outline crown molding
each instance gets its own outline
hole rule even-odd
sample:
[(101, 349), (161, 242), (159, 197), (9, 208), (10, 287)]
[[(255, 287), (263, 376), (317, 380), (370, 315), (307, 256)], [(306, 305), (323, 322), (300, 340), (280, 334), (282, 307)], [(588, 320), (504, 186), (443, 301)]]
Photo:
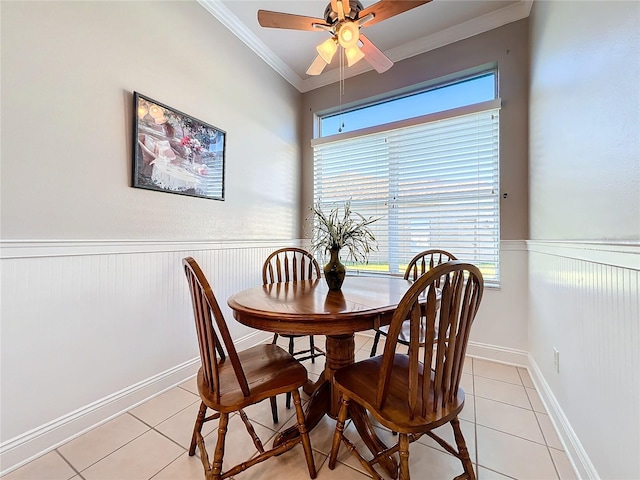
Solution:
[(474, 36), (522, 19), (529, 16), (533, 0), (521, 0), (520, 2), (509, 5), (503, 8), (440, 31), (436, 33), (410, 42), (390, 50), (386, 53), (394, 61), (399, 61)]
[[(394, 63), (479, 34), (528, 17), (533, 4), (533, 0), (520, 0), (520, 1), (493, 12), (418, 39), (390, 50), (385, 53)], [(299, 91), (303, 93), (340, 81), (340, 73), (338, 69), (332, 69), (318, 76), (302, 79), (251, 31), (219, 0), (196, 0), (279, 74)], [(365, 61), (344, 70), (344, 78), (350, 78), (374, 69)]]
[(222, 0), (195, 0), (252, 50), (264, 61), (293, 86), (301, 92), (303, 80), (284, 62), (263, 42), (240, 21), (222, 2)]

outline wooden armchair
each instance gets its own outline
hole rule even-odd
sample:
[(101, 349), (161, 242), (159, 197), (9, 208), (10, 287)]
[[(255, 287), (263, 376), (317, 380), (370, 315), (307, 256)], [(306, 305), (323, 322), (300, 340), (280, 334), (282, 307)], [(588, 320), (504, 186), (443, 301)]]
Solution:
[[(329, 461), (329, 469), (335, 468), (341, 440), (375, 479), (382, 479), (373, 466), (386, 456), (399, 452), (399, 480), (409, 480), (409, 444), (426, 434), (461, 461), (464, 471), (457, 479), (476, 479), (473, 467), (459, 423), (458, 416), (464, 406), (465, 394), (459, 386), (471, 326), (480, 304), (483, 292), (483, 279), (478, 267), (459, 261), (453, 261), (438, 266), (416, 280), (400, 302), (392, 318), (383, 354), (339, 369), (334, 375), (334, 384), (341, 395), (341, 403)], [(355, 402), (363, 407), (384, 426), (398, 433), (398, 443), (368, 461), (363, 458), (344, 434), (344, 426), (350, 402)], [(409, 322), (410, 329), (409, 350), (407, 354), (395, 353), (396, 343), (405, 322)], [(456, 448), (435, 434), (432, 430), (448, 422), (452, 425)], [(420, 325), (423, 315), (426, 319), (427, 344), (434, 348), (420, 348), (419, 335)], [(440, 333), (434, 343), (436, 327)], [(436, 291), (442, 292), (439, 299)]]
[[(311, 253), (303, 249), (294, 247), (287, 247), (276, 250), (269, 255), (263, 264), (262, 277), (264, 285), (275, 283), (320, 278), (320, 268), (318, 263)], [(309, 348), (295, 351), (294, 344), (294, 339), (303, 336), (299, 335), (280, 334), (288, 339), (288, 352), (299, 361), (310, 359), (314, 363), (317, 356), (326, 355), (323, 351), (315, 345), (313, 336), (309, 336)], [(274, 396), (271, 400), (273, 423), (278, 423), (276, 400)], [(291, 394), (286, 395), (286, 408), (290, 408)], [(276, 344), (279, 334), (275, 332), (272, 343)]]
[[(409, 263), (404, 274), (404, 278), (414, 281), (423, 274), (431, 270), (436, 266), (448, 261), (457, 260), (453, 254), (443, 250), (431, 249), (433, 250), (426, 250), (416, 255)], [(380, 326), (376, 331), (370, 357), (376, 356), (377, 346), (381, 335), (387, 336), (389, 326)], [(406, 323), (403, 328), (398, 337), (398, 343), (407, 346), (409, 345), (408, 338), (409, 338), (408, 323)], [(420, 341), (420, 346), (424, 346), (424, 336), (425, 330), (423, 325), (420, 331), (421, 338)]]
[[(270, 344), (256, 346), (240, 352), (236, 351), (224, 318), (209, 283), (194, 259), (189, 257), (182, 260), (191, 294), (202, 365), (198, 372), (197, 381), (201, 402), (188, 455), (193, 456), (197, 444), (207, 480), (222, 480), (237, 474), (258, 463), (293, 448), (297, 443), (302, 442), (310, 477), (315, 479), (316, 471), (298, 388), (307, 382), (307, 370), (288, 353), (276, 345)], [(293, 396), (300, 436), (286, 442), (266, 452), (243, 408), (279, 394), (289, 392)], [(256, 456), (223, 472), (223, 458), (229, 413), (238, 412), (258, 452)], [(212, 464), (210, 464), (201, 430), (203, 423), (219, 418), (217, 441)], [(216, 412), (206, 417), (207, 408)]]

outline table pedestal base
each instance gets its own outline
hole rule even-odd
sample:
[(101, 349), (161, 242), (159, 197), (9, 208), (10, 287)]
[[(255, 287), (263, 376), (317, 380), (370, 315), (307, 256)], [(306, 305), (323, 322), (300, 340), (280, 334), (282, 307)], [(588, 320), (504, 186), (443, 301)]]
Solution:
[[(324, 372), (314, 385), (314, 389), (305, 410), (305, 423), (308, 431), (312, 430), (326, 414), (335, 419), (338, 413), (340, 396), (339, 392), (333, 388), (332, 381), (336, 370), (344, 366), (354, 363), (355, 347), (353, 335), (326, 336), (326, 363)], [(357, 430), (365, 444), (374, 456), (388, 447), (376, 435), (366, 410), (352, 402), (349, 408), (349, 413)], [(396, 479), (398, 474), (398, 464), (394, 456), (384, 457), (380, 463), (386, 472), (391, 478)], [(278, 434), (274, 441), (274, 447), (300, 435), (297, 426), (293, 426)], [(309, 383), (302, 388), (306, 393), (309, 388)]]

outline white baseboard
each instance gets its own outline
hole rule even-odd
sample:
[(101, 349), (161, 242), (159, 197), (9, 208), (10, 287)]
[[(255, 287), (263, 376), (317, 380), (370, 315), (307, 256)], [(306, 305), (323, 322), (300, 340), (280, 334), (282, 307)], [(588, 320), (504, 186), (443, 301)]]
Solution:
[(520, 350), (504, 347), (487, 344), (471, 341), (469, 341), (468, 344), (466, 354), (472, 357), (502, 363), (519, 366), (527, 367), (529, 363), (528, 359), (529, 357), (528, 352)]
[(529, 355), (529, 372), (546, 410), (549, 414), (550, 419), (562, 443), (568, 458), (578, 478), (582, 479), (599, 480), (600, 477), (572, 427), (549, 386), (541, 372), (532, 355)]
[[(194, 376), (200, 366), (200, 358), (194, 358), (145, 380), (110, 395), (6, 441), (0, 445), (0, 477), (5, 475), (44, 454), (103, 424), (129, 410), (170, 389)], [(235, 341), (236, 348), (240, 351), (271, 339), (272, 335), (265, 332), (255, 331)]]
[[(528, 352), (521, 350), (481, 343), (479, 342), (469, 341), (468, 344), (466, 354), (475, 358), (497, 362), (512, 365), (519, 366), (527, 368), (529, 364), (529, 356)], [(374, 332), (371, 330), (364, 332), (359, 332), (358, 335), (374, 338)]]

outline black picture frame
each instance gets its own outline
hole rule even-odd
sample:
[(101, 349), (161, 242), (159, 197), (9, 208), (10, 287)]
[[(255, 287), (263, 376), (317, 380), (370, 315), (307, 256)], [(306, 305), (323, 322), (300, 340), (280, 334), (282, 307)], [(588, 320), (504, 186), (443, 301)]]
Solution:
[(224, 201), (224, 188), (226, 132), (220, 129), (134, 91), (134, 117), (132, 179), (132, 187)]

